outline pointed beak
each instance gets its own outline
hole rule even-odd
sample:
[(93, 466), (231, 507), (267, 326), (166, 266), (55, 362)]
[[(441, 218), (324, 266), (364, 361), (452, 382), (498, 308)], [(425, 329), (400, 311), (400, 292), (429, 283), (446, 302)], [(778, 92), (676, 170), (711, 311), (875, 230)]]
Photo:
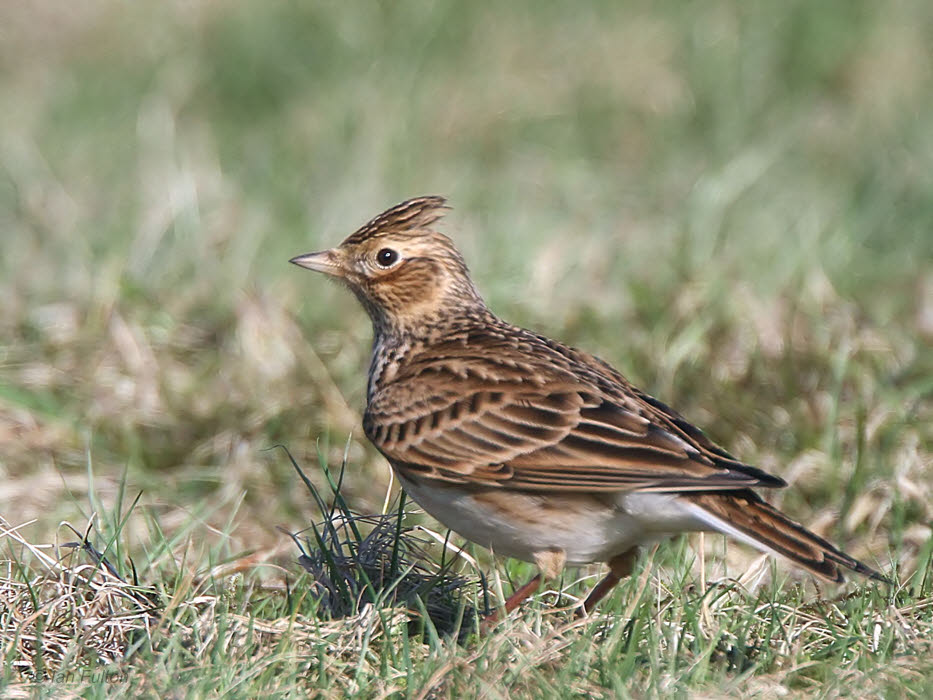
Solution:
[(315, 252), (302, 255), (292, 258), (289, 262), (310, 270), (321, 272), (332, 276), (343, 277), (343, 266), (341, 265), (338, 257), (333, 250), (325, 250), (323, 251)]

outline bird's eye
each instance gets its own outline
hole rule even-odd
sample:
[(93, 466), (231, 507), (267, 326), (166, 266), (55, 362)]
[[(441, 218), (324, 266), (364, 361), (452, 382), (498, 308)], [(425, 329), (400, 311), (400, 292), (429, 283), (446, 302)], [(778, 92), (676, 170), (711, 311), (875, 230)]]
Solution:
[(388, 248), (383, 248), (377, 253), (376, 260), (380, 266), (387, 268), (393, 265), (398, 259), (398, 254), (395, 250)]

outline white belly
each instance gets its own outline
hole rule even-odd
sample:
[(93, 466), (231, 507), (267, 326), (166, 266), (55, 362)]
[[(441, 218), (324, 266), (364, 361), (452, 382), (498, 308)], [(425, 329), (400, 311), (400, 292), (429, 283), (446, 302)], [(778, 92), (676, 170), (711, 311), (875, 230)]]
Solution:
[(517, 492), (494, 489), (471, 491), (458, 486), (444, 484), (440, 489), (435, 481), (427, 488), (423, 482), (407, 479), (399, 475), (400, 482), (410, 496), (426, 511), (443, 524), (467, 539), (490, 549), (497, 554), (534, 562), (534, 553), (558, 550), (565, 552), (567, 564), (576, 565), (605, 561), (634, 547), (686, 531), (707, 529), (674, 494), (624, 493), (609, 495)]

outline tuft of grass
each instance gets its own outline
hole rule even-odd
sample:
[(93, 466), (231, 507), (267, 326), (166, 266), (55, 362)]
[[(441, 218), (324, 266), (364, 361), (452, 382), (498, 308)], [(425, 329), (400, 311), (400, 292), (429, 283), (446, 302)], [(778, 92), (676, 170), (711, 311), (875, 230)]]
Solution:
[(419, 616), (423, 613), (427, 616), (421, 622), (432, 625), (437, 632), (447, 635), (458, 632), (464, 619), (472, 623), (476, 612), (466, 604), (464, 594), (469, 585), (468, 579), (450, 572), (451, 562), (436, 564), (425, 548), (433, 541), (415, 534), (415, 527), (406, 521), (405, 494), (401, 492), (395, 512), (361, 516), (352, 511), (341, 491), (346, 464), (342, 463), (335, 480), (321, 454), (321, 466), (332, 494), (330, 506), (287, 449), (282, 447), (323, 516), (323, 521), (291, 536), (302, 552), (297, 562), (313, 577), (311, 595), (318, 603), (318, 611), (330, 619), (344, 618), (359, 614), (360, 607), (368, 604), (380, 609), (403, 605)]

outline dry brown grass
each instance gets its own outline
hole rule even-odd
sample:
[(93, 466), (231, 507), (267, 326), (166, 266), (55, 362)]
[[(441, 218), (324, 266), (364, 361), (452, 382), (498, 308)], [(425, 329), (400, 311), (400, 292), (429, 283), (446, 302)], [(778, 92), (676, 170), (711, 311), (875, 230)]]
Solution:
[(17, 552), (2, 561), (3, 573), (0, 584), (0, 643), (5, 661), (21, 680), (37, 683), (57, 678), (89, 676), (97, 669), (117, 668), (137, 639), (149, 637), (160, 616), (158, 591), (125, 582), (91, 546), (85, 551), (80, 544), (70, 543), (61, 547), (28, 543), (18, 532), (23, 526), (15, 527), (0, 516), (0, 530), (6, 551)]

